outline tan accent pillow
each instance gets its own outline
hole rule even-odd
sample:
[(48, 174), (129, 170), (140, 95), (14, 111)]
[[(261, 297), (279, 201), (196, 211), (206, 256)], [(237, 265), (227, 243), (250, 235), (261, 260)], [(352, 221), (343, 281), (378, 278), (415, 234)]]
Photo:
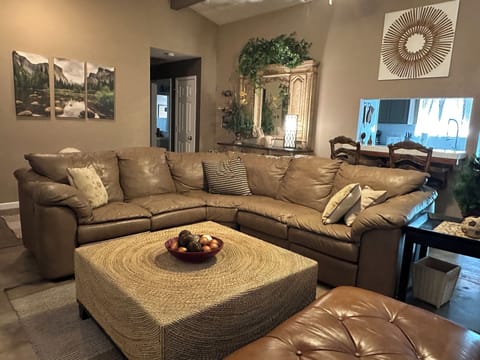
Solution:
[(365, 186), (361, 191), (361, 197), (354, 205), (350, 210), (348, 210), (344, 217), (344, 220), (347, 226), (351, 226), (360, 212), (366, 209), (367, 207), (381, 203), (385, 201), (387, 192), (386, 190), (380, 190), (376, 191), (367, 186)]
[(359, 183), (354, 183), (345, 186), (334, 195), (330, 199), (327, 204), (325, 208), (322, 216), (322, 220), (323, 224), (331, 224), (335, 223), (340, 220), (353, 205), (360, 199), (361, 193), (361, 189)]
[(68, 180), (71, 186), (75, 187), (84, 194), (92, 208), (96, 208), (108, 203), (108, 194), (105, 187), (102, 182), (94, 167), (90, 165), (88, 167), (80, 168), (66, 168)]

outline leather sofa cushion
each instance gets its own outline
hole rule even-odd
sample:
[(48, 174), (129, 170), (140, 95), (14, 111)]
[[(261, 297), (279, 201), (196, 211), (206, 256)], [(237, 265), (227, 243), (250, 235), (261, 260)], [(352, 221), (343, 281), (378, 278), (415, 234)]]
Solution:
[(237, 208), (251, 197), (231, 195), (216, 194), (212, 194), (202, 190), (194, 190), (181, 194), (183, 195), (195, 198), (200, 199), (208, 206), (213, 207), (233, 208)]
[(78, 227), (77, 241), (79, 245), (87, 244), (98, 241), (117, 238), (123, 236), (149, 231), (151, 226), (151, 220), (148, 218), (133, 218), (133, 219), (113, 221), (109, 222), (94, 224), (82, 225)]
[(204, 152), (192, 153), (168, 152), (166, 154), (168, 163), (176, 188), (177, 192), (183, 192), (191, 190), (207, 190), (207, 184), (203, 169), (202, 161), (219, 161), (228, 160), (229, 158), (228, 153), (214, 153)]
[(153, 215), (175, 211), (194, 208), (201, 207), (205, 207), (205, 203), (202, 199), (186, 196), (181, 194), (173, 193), (162, 194), (152, 195), (131, 200), (128, 204), (134, 204), (147, 210)]
[(334, 180), (334, 191), (337, 191), (348, 184), (353, 183), (360, 183), (361, 187), (368, 186), (375, 190), (387, 190), (386, 198), (390, 198), (398, 195), (402, 195), (419, 189), (424, 184), (429, 174), (420, 171), (391, 168), (381, 168), (359, 165), (351, 165), (344, 162), (340, 167)]
[[(342, 239), (331, 238), (330, 236), (306, 231), (295, 228), (289, 228), (289, 232), (288, 236), (289, 240), (292, 244), (297, 244), (319, 253), (326, 254), (332, 257), (353, 263), (357, 263), (359, 254), (359, 244), (355, 243), (347, 242)], [(339, 227), (337, 230), (342, 231)]]
[(118, 162), (115, 151), (99, 151), (97, 152), (63, 153), (45, 154), (31, 153), (24, 156), (34, 171), (41, 175), (45, 176), (57, 182), (68, 184), (66, 168), (74, 168), (85, 167), (89, 165), (93, 165), (107, 191), (109, 202), (124, 201), (124, 195), (120, 184)]
[(226, 360), (295, 359), (302, 358), (314, 360), (321, 359), (445, 359), (467, 360), (480, 358), (480, 335), (425, 310), (364, 289), (351, 287), (337, 287), (316, 300), (307, 307), (282, 323), (265, 336), (243, 347), (226, 357)]
[(285, 224), (287, 223), (287, 219), (292, 216), (300, 205), (285, 202), (267, 197), (255, 195), (249, 197), (239, 206), (239, 210), (256, 214), (278, 221)]
[[(288, 235), (288, 229), (286, 224), (277, 221), (269, 217), (266, 217), (261, 215), (243, 211), (239, 211), (237, 214), (237, 221), (242, 232), (248, 233), (258, 238), (266, 240), (283, 247), (287, 247), (288, 243), (286, 242)], [(286, 240), (283, 242), (271, 241), (269, 238), (281, 240), (279, 239)], [(266, 238), (263, 234), (267, 234)], [(253, 232), (249, 230), (254, 230)]]
[(324, 235), (343, 242), (353, 242), (351, 235), (351, 228), (342, 222), (333, 224), (323, 225), (321, 218), (321, 213), (315, 210), (309, 209), (313, 211), (298, 211), (293, 214), (287, 219), (287, 223), (290, 227), (299, 229), (318, 234)]
[(151, 230), (154, 231), (162, 229), (185, 225), (201, 222), (206, 220), (206, 207), (197, 207), (193, 208), (181, 209), (169, 212), (160, 213), (152, 216), (151, 221)]
[(247, 172), (249, 187), (254, 195), (261, 195), (275, 198), (277, 194), (282, 180), (287, 170), (292, 158), (290, 157), (280, 157), (261, 155), (250, 153), (237, 153), (237, 156), (241, 158), (246, 168)]
[(153, 147), (135, 147), (133, 148), (128, 148), (117, 151), (120, 174), (120, 181), (126, 200), (151, 195), (175, 192), (175, 186), (166, 160), (165, 149)]
[(106, 204), (106, 205), (92, 210), (93, 215), (89, 218), (81, 219), (78, 221), (82, 224), (94, 224), (132, 219), (139, 218), (151, 218), (151, 213), (143, 207), (134, 204), (122, 202), (115, 202)]
[(323, 211), (332, 192), (332, 188), (335, 177), (342, 161), (312, 156), (306, 156), (304, 157), (294, 158), (291, 162), (279, 188), (278, 199), (303, 205), (321, 211)]

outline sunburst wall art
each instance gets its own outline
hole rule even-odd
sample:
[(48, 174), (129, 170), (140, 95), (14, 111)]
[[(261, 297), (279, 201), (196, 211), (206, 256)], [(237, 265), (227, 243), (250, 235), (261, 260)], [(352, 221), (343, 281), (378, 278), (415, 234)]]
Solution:
[(453, 48), (459, 0), (457, 0), (399, 11), (386, 13), (385, 18), (380, 58), (379, 75), (379, 80), (408, 79), (438, 77), (448, 77)]

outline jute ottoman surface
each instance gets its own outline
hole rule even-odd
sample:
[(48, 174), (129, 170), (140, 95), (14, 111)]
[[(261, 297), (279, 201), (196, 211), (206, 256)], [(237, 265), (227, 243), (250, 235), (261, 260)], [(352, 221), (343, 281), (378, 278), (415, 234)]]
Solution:
[[(75, 272), (78, 302), (84, 306), (129, 359), (219, 359), (266, 333), (314, 300), (317, 275), (317, 265), (314, 261), (239, 232), (212, 222), (205, 222), (151, 233), (143, 233), (77, 248), (75, 254)], [(164, 241), (177, 235), (183, 228), (198, 234), (211, 234), (224, 240), (224, 249), (213, 258), (204, 263), (185, 263), (166, 252)]]

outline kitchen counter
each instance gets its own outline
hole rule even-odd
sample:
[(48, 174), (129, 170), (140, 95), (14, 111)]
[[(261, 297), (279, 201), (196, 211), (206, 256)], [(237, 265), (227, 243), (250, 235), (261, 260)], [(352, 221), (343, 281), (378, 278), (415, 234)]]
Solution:
[[(466, 151), (443, 150), (441, 149), (433, 149), (431, 164), (440, 164), (449, 165), (453, 167), (458, 165), (461, 161), (467, 157)], [(360, 150), (362, 155), (366, 156), (373, 157), (389, 158), (389, 153), (388, 146), (384, 145), (362, 145)], [(414, 150), (400, 150), (397, 152), (404, 153), (409, 153), (414, 154), (417, 152)]]

